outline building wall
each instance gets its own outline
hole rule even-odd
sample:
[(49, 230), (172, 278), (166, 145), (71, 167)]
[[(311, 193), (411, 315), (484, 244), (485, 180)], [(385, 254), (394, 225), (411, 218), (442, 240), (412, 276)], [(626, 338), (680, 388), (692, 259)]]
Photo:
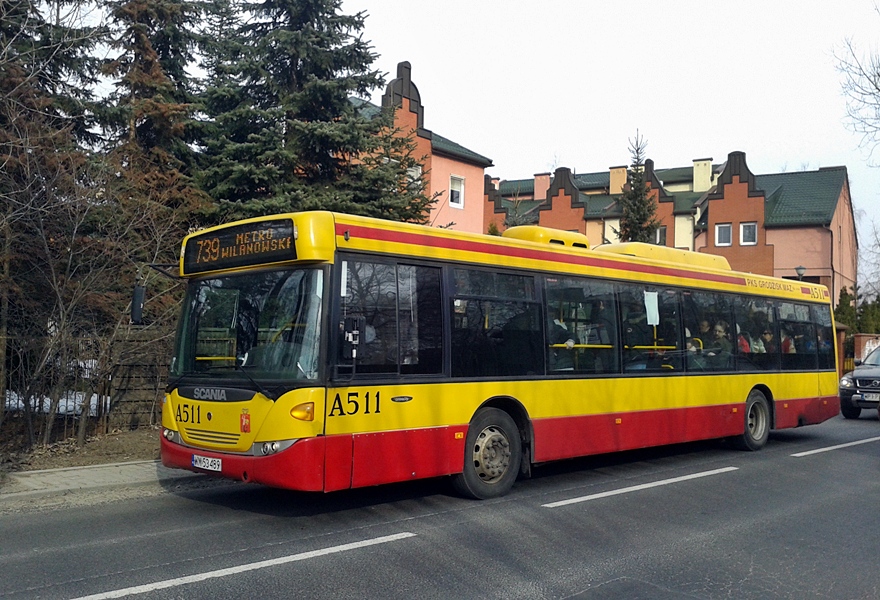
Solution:
[(806, 270), (804, 279), (832, 287), (832, 273), (830, 262), (831, 238), (826, 229), (814, 227), (804, 228), (772, 228), (767, 230), (768, 243), (772, 243), (775, 248), (775, 264), (773, 275), (777, 277), (792, 278), (797, 278), (796, 267), (803, 266)]
[(828, 234), (831, 239), (832, 266), (835, 274), (832, 292), (832, 301), (836, 306), (842, 287), (848, 287), (851, 293), (857, 281), (858, 263), (858, 245), (848, 181), (841, 193), (840, 199), (828, 230)]
[(539, 226), (549, 227), (586, 234), (586, 224), (584, 220), (584, 208), (580, 206), (572, 206), (572, 195), (563, 190), (559, 190), (556, 194), (550, 197), (549, 202), (552, 208), (549, 210), (539, 210)]
[[(678, 215), (674, 217), (675, 226), (673, 242), (675, 248), (690, 250), (694, 250), (694, 218), (690, 215)], [(667, 239), (670, 239), (669, 234), (667, 231)]]
[[(430, 224), (437, 226), (446, 226), (450, 223), (455, 223), (450, 229), (478, 233), (487, 233), (484, 224), (484, 169), (439, 155), (433, 155), (431, 163), (429, 193), (439, 195), (430, 215)], [(451, 206), (449, 202), (450, 179), (453, 175), (464, 180), (464, 201), (461, 207)]]
[[(723, 185), (723, 197), (710, 199), (708, 211), (709, 221), (703, 244), (696, 250), (726, 257), (733, 269), (757, 274), (774, 275), (774, 246), (768, 242), (767, 231), (764, 227), (764, 194), (750, 194), (750, 184), (738, 175), (733, 175), (730, 182)], [(740, 237), (740, 224), (757, 222), (757, 245), (742, 245)], [(731, 223), (731, 246), (718, 246), (716, 238), (716, 224)]]

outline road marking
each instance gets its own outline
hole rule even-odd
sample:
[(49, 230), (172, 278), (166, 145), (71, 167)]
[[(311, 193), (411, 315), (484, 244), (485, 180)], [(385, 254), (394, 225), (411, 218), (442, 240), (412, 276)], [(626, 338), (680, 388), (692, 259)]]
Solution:
[(700, 478), (738, 470), (738, 467), (727, 467), (723, 468), (684, 476), (638, 485), (581, 497), (541, 505), (547, 508), (554, 508), (587, 501), (638, 491), (671, 484)]
[(880, 436), (848, 443), (833, 446), (792, 454), (789, 456), (796, 457), (802, 457), (820, 453), (844, 448), (873, 442), (880, 441)]
[(73, 600), (102, 600), (146, 593), (216, 578), (224, 577), (250, 571), (347, 551), (414, 537), (414, 533), (405, 532), (327, 548), (223, 569), (132, 587), (81, 597)]

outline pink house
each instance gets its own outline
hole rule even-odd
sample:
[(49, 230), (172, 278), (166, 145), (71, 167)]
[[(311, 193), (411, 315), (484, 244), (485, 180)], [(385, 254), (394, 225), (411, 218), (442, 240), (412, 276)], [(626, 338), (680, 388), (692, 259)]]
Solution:
[(435, 226), (442, 226), (461, 231), (485, 232), (483, 220), (484, 202), (484, 186), (483, 181), (485, 169), (494, 165), (491, 160), (425, 128), (424, 123), (424, 110), (417, 87), (412, 83), (410, 62), (400, 62), (397, 68), (397, 77), (389, 83), (382, 99), (383, 108), (396, 107), (395, 124), (406, 134), (411, 134), (417, 145), (417, 155), (424, 156), (423, 168), (428, 181), (428, 192), (432, 195), (437, 195), (437, 201), (431, 213), (429, 223)]

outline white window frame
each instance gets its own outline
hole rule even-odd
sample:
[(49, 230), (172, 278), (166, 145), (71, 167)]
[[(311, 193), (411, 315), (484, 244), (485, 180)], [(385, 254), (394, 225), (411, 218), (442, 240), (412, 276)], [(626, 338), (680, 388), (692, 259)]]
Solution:
[[(732, 245), (732, 223), (719, 223), (715, 225), (715, 247), (728, 247)], [(727, 242), (721, 242), (719, 233), (724, 229), (728, 230), (727, 231)]]
[[(655, 245), (661, 245), (666, 246), (667, 225), (659, 225), (655, 231), (654, 240)], [(661, 232), (663, 239), (661, 243)]]
[[(745, 222), (740, 224), (740, 246), (746, 246), (757, 245), (757, 239), (758, 233), (757, 226), (757, 222)], [(753, 241), (746, 241), (745, 231), (747, 227), (753, 227)]]
[[(455, 208), (462, 209), (464, 208), (465, 186), (465, 178), (460, 176), (452, 175), (450, 176), (449, 191), (449, 206)], [(459, 199), (457, 202), (453, 201), (453, 191), (457, 191), (459, 194)], [(455, 190), (454, 187), (454, 182), (459, 182), (458, 187), (461, 189)]]

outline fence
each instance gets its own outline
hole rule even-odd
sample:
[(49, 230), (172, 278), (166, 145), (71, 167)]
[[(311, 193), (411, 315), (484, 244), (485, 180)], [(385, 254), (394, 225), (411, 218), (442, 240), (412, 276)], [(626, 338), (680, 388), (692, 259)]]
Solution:
[(161, 402), (168, 375), (167, 361), (170, 354), (170, 336), (136, 330), (117, 340), (79, 339), (69, 343), (61, 359), (56, 357), (35, 376), (35, 358), (49, 340), (7, 338), (8, 374), (0, 423), (12, 427), (25, 427), (34, 432), (35, 438), (56, 441), (75, 435), (81, 418), (88, 418), (87, 430), (88, 434), (103, 433), (117, 429), (131, 429), (159, 424), (161, 420)]

